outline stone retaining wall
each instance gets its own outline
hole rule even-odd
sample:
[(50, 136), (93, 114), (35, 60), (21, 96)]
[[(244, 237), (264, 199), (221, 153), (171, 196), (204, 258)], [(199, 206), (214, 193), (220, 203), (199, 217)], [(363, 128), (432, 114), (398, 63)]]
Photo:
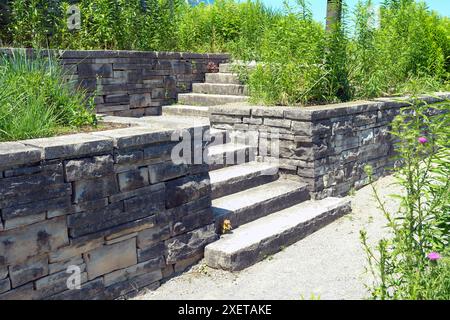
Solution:
[[(229, 54), (208, 54), (165, 52), (115, 51), (50, 51), (59, 57), (63, 66), (67, 73), (72, 78), (77, 81), (79, 86), (95, 96), (96, 109), (98, 113), (120, 116), (128, 116), (135, 117), (161, 115), (162, 106), (176, 102), (177, 94), (192, 91), (192, 83), (205, 81), (205, 72), (214, 71), (218, 64), (229, 61)], [(12, 49), (0, 49), (0, 52), (10, 52)], [(44, 50), (41, 54), (48, 54)]]
[[(144, 120), (108, 117), (115, 122), (126, 123), (134, 126), (113, 130), (15, 142), (0, 143), (0, 300), (9, 299), (111, 299), (137, 290), (142, 287), (157, 287), (160, 281), (182, 270), (202, 258), (204, 246), (217, 238), (214, 227), (211, 206), (211, 189), (207, 165), (176, 165), (171, 160), (171, 151), (178, 141), (173, 141), (172, 133), (187, 129), (193, 133), (193, 128), (174, 125), (171, 130), (160, 129), (155, 123), (148, 124)], [(67, 283), (74, 269), (80, 270), (81, 290), (68, 290)], [(202, 132), (209, 127), (200, 126), (195, 130)], [(196, 147), (205, 149), (203, 142)]]
[[(301, 181), (308, 183), (310, 191), (315, 198), (347, 195), (352, 188), (358, 189), (368, 183), (368, 178), (364, 172), (364, 165), (372, 165), (375, 179), (387, 173), (394, 164), (392, 157), (394, 153), (393, 142), (390, 133), (391, 123), (401, 108), (407, 105), (403, 98), (397, 99), (377, 99), (373, 101), (359, 101), (348, 103), (309, 107), (269, 107), (236, 105), (210, 107), (211, 126), (215, 128), (248, 132), (246, 137), (250, 136), (258, 149), (259, 160), (274, 161), (270, 152), (266, 153), (262, 150), (269, 150), (271, 132), (279, 132), (279, 161), (281, 169), (287, 173), (297, 175)], [(422, 97), (429, 103), (438, 102), (442, 98), (450, 98), (450, 93), (441, 93), (434, 97)]]

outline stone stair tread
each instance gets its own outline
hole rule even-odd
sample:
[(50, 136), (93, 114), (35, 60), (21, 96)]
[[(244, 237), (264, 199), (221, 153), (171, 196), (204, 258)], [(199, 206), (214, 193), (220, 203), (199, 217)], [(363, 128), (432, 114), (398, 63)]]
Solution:
[(205, 256), (206, 264), (211, 267), (234, 271), (243, 269), (259, 261), (263, 260), (266, 256), (280, 251), (284, 247), (294, 243), (350, 211), (350, 200), (347, 198), (328, 198), (321, 200), (309, 200), (263, 217), (248, 223), (232, 231), (231, 233), (223, 235), (219, 240), (205, 247)]
[(224, 95), (243, 96), (247, 96), (247, 89), (245, 85), (234, 84), (224, 83), (194, 83), (192, 88), (192, 92), (194, 93), (213, 94)]
[(227, 95), (218, 94), (214, 94), (196, 93), (186, 93), (182, 94), (179, 94), (179, 98), (181, 96), (193, 96), (202, 97), (221, 98), (228, 98), (232, 99), (245, 101), (248, 98), (245, 96)]
[(248, 176), (254, 174), (261, 174), (273, 172), (273, 170), (277, 170), (278, 166), (270, 163), (258, 162), (254, 161), (247, 163), (238, 165), (224, 168), (216, 170), (210, 172), (210, 176), (211, 184), (217, 183), (221, 183), (227, 181), (232, 180), (239, 177)]
[(209, 108), (206, 106), (201, 106), (181, 105), (177, 105), (179, 104), (175, 105), (163, 106), (162, 109), (163, 116), (187, 116), (198, 117), (196, 116), (203, 117), (208, 117), (209, 113)]
[(225, 144), (221, 144), (210, 146), (208, 149), (208, 155), (211, 156), (217, 155), (225, 153), (230, 153), (243, 150), (249, 149), (250, 147), (246, 145), (242, 144), (231, 143), (227, 143)]
[(239, 211), (257, 204), (263, 202), (278, 198), (279, 197), (288, 193), (297, 191), (300, 189), (306, 189), (306, 184), (292, 180), (286, 179), (279, 179), (279, 180), (246, 190), (226, 196), (213, 200), (212, 205), (215, 212), (223, 210), (234, 212), (232, 211)]

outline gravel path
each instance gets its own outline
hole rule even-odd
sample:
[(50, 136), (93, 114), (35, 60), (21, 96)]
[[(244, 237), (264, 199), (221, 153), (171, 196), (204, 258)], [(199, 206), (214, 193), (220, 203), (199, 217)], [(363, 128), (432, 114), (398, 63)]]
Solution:
[[(260, 300), (269, 299), (309, 299), (313, 297), (323, 299), (363, 299), (369, 297), (364, 285), (370, 279), (364, 270), (366, 262), (359, 238), (359, 230), (366, 229), (371, 243), (375, 242), (385, 234), (384, 225), (386, 221), (377, 207), (370, 185), (358, 191), (352, 196), (353, 212), (278, 253), (242, 271), (233, 273), (209, 268), (200, 263), (187, 272), (168, 281), (155, 291), (145, 292), (135, 299), (256, 299)], [(386, 196), (399, 190), (397, 186), (392, 185), (393, 177), (385, 177), (377, 182), (376, 186), (382, 196)], [(383, 197), (386, 201), (389, 208), (395, 209), (397, 205), (393, 200), (387, 197)]]

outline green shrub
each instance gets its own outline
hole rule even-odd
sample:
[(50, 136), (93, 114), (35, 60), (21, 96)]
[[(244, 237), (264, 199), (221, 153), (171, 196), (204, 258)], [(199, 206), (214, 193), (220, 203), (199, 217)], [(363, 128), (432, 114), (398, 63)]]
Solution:
[[(450, 111), (450, 101), (438, 105), (433, 105), (433, 109), (417, 102), (402, 110), (400, 115), (394, 121), (392, 133), (397, 140), (396, 149), (401, 164), (394, 170), (397, 183), (404, 189), (404, 194), (393, 196), (401, 202), (398, 212), (389, 212), (385, 207), (375, 188), (373, 188), (377, 200), (388, 222), (386, 226), (391, 236), (381, 240), (375, 249), (368, 245), (365, 232), (360, 232), (368, 258), (369, 268), (374, 276), (374, 282), (369, 287), (374, 299), (450, 299), (450, 252), (449, 247), (450, 219), (450, 151), (448, 143), (450, 135), (450, 121), (448, 115)], [(438, 260), (429, 254), (437, 253), (442, 257)], [(366, 172), (371, 177), (371, 168), (367, 167)]]
[(11, 56), (0, 57), (0, 141), (5, 141), (49, 136), (57, 133), (60, 129), (68, 127), (77, 127), (96, 124), (96, 118), (93, 112), (93, 104), (82, 92), (78, 92), (72, 83), (65, 81), (64, 73), (57, 62), (51, 58), (30, 58), (23, 52), (16, 52)]

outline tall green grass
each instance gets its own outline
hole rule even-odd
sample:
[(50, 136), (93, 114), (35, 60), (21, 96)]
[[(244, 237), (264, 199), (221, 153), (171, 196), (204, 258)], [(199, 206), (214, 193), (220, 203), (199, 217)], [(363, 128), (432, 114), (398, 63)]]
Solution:
[(82, 92), (77, 91), (73, 84), (64, 80), (64, 73), (56, 61), (51, 58), (29, 58), (25, 52), (15, 52), (10, 56), (0, 56), (0, 141), (6, 141), (51, 136), (63, 128), (72, 127), (76, 128), (85, 125), (96, 125), (96, 117), (92, 112), (92, 105)]

